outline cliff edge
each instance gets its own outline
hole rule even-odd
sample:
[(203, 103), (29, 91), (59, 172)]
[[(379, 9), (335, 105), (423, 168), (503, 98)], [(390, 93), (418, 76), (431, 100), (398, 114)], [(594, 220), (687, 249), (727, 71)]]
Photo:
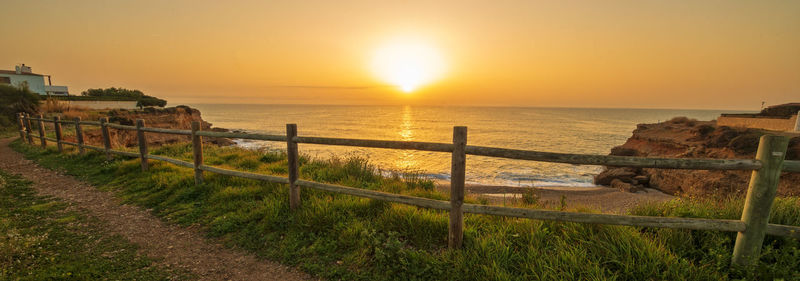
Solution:
[[(687, 158), (750, 159), (754, 158), (760, 137), (767, 133), (785, 134), (784, 133), (753, 129), (717, 126), (715, 121), (699, 121), (682, 117), (677, 117), (669, 121), (653, 124), (639, 124), (629, 139), (622, 145), (612, 149), (610, 155), (627, 156)], [(667, 169), (608, 167), (594, 178), (597, 185), (608, 185), (633, 191), (645, 187), (655, 188), (672, 195), (710, 197), (745, 194), (752, 171), (671, 170)], [(777, 194), (785, 196), (800, 196), (800, 173), (782, 173)], [(788, 160), (800, 160), (800, 135), (787, 134), (792, 136), (786, 158)]]
[[(203, 130), (228, 131), (224, 129), (212, 128), (212, 124), (203, 120), (199, 110), (186, 106), (177, 106), (162, 109), (154, 108), (146, 108), (142, 110), (113, 109), (104, 114), (109, 118), (109, 122), (124, 125), (135, 126), (136, 119), (144, 119), (146, 127), (173, 129), (190, 130), (192, 122), (199, 121)], [(122, 130), (112, 129), (109, 130), (112, 147), (132, 147), (137, 146), (138, 141), (136, 131)], [(157, 133), (147, 133), (148, 144), (156, 146), (180, 142), (186, 142), (191, 141), (191, 137), (184, 135), (165, 134)], [(84, 137), (88, 143), (101, 143), (102, 137), (100, 130), (87, 128), (84, 132)], [(204, 142), (211, 143), (223, 146), (233, 144), (232, 140), (225, 138), (204, 138)]]

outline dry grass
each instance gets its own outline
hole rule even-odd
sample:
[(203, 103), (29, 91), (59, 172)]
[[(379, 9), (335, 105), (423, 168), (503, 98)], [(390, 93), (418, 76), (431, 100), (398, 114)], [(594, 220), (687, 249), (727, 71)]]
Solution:
[(80, 118), (83, 120), (88, 120), (89, 118), (89, 114), (84, 110), (69, 109), (69, 110), (62, 112), (62, 119), (69, 119)]
[(90, 109), (82, 106), (70, 105), (69, 103), (48, 97), (40, 107), (40, 112), (44, 114), (49, 113), (61, 113), (72, 112), (72, 114), (76, 114), (76, 112), (84, 112)]

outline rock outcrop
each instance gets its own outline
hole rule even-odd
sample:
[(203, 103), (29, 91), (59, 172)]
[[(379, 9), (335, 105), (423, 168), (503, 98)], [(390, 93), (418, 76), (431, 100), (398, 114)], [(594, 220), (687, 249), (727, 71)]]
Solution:
[[(135, 125), (136, 119), (143, 119), (147, 127), (190, 130), (192, 122), (199, 121), (203, 130), (227, 131), (224, 129), (212, 128), (212, 124), (205, 121), (201, 118), (201, 114), (199, 110), (186, 106), (178, 106), (174, 107), (159, 109), (155, 108), (146, 108), (143, 110), (136, 110), (116, 109), (112, 110), (107, 113), (110, 122), (125, 125)], [(138, 141), (135, 131), (111, 129), (109, 131), (112, 142), (112, 147), (132, 147), (137, 146)], [(191, 137), (184, 135), (165, 134), (157, 133), (147, 133), (148, 144), (154, 146), (174, 143), (191, 141)], [(96, 145), (102, 143), (102, 136), (100, 130), (95, 128), (87, 127), (84, 132), (85, 141)], [(234, 143), (231, 140), (224, 138), (204, 138), (204, 142), (220, 145), (230, 145)]]
[[(628, 156), (688, 158), (750, 159), (754, 158), (758, 145), (760, 136), (769, 132), (762, 130), (716, 126), (715, 121), (699, 121), (683, 117), (679, 117), (662, 123), (638, 125), (626, 143), (611, 150), (611, 155)], [(655, 188), (669, 194), (687, 196), (702, 196), (700, 197), (739, 195), (745, 193), (751, 175), (751, 171), (719, 171), (621, 168), (607, 167), (604, 171), (595, 177), (595, 183), (601, 185), (610, 185), (617, 188), (625, 189), (624, 183), (640, 188), (645, 187)], [(778, 195), (800, 195), (800, 173), (782, 173), (778, 191)], [(800, 160), (800, 136), (794, 135), (790, 142), (786, 159), (791, 160)]]

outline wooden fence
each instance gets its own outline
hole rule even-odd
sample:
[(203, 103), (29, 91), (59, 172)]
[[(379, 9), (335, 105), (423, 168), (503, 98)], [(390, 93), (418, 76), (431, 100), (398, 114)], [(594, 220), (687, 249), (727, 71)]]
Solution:
[[(110, 161), (113, 154), (140, 158), (142, 171), (148, 170), (148, 160), (158, 160), (193, 169), (196, 183), (202, 184), (204, 172), (208, 172), (290, 185), (289, 201), (291, 209), (301, 208), (301, 188), (310, 188), (397, 203), (450, 211), (448, 243), (451, 248), (461, 248), (463, 235), (463, 213), (468, 213), (556, 221), (649, 227), (738, 232), (733, 252), (732, 263), (742, 265), (749, 264), (759, 255), (765, 235), (770, 235), (800, 238), (800, 227), (783, 225), (768, 224), (769, 215), (775, 196), (781, 172), (800, 172), (800, 161), (784, 161), (789, 137), (770, 135), (762, 136), (755, 159), (692, 159), (658, 158), (556, 153), (467, 145), (467, 127), (454, 127), (452, 143), (439, 143), (298, 136), (296, 124), (286, 124), (286, 135), (276, 135), (202, 131), (199, 122), (193, 122), (190, 130), (181, 130), (146, 127), (144, 120), (137, 120), (135, 126), (109, 123), (107, 118), (102, 118), (97, 122), (75, 120), (45, 119), (40, 115), (36, 118), (20, 114), (18, 118), (21, 138), (33, 145), (35, 136), (44, 148), (48, 141), (56, 142), (59, 151), (63, 151), (63, 145), (77, 146), (81, 154), (87, 149), (103, 152)], [(597, 214), (471, 204), (464, 204), (466, 155), (472, 155), (559, 163), (673, 169), (714, 170), (752, 170), (742, 217), (738, 220), (637, 216), (613, 214)], [(298, 166), (298, 143), (428, 151), (452, 153), (450, 202), (316, 182), (299, 179)], [(231, 170), (208, 166), (203, 163), (202, 137), (221, 137), (286, 142), (288, 158), (288, 177), (283, 177)], [(193, 153), (193, 163), (167, 157), (148, 154), (146, 133), (161, 133), (191, 136)], [(112, 149), (108, 128), (137, 131), (139, 153), (121, 151)], [(103, 148), (85, 144), (82, 125), (100, 126), (103, 140)], [(77, 143), (64, 141), (61, 129), (65, 126), (74, 126)], [(55, 140), (46, 136), (44, 122), (54, 123)], [(37, 122), (38, 135), (33, 135), (31, 120)]]

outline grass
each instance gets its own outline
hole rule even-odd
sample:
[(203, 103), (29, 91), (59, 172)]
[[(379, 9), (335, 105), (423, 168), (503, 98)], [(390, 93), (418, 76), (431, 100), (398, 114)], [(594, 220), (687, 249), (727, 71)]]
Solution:
[(189, 279), (185, 273), (171, 272), (155, 264), (152, 260), (136, 255), (136, 246), (119, 236), (105, 234), (101, 223), (79, 211), (68, 211), (65, 204), (56, 200), (35, 195), (29, 182), (0, 170), (0, 230), (0, 280), (154, 280)]
[[(800, 279), (797, 270), (800, 263), (797, 240), (769, 237), (759, 264), (752, 268), (731, 268), (729, 264), (734, 234), (708, 231), (669, 230), (529, 220), (465, 214), (464, 248), (460, 250), (447, 250), (448, 214), (444, 212), (307, 189), (302, 190), (302, 207), (294, 212), (289, 211), (287, 186), (206, 173), (206, 182), (198, 187), (193, 183), (192, 170), (153, 160), (149, 172), (140, 172), (138, 160), (105, 161), (101, 154), (58, 154), (52, 147), (45, 150), (16, 141), (12, 146), (43, 166), (60, 170), (88, 181), (105, 190), (113, 190), (128, 202), (152, 209), (154, 214), (172, 222), (185, 225), (198, 224), (205, 228), (209, 236), (220, 237), (230, 246), (242, 248), (328, 279), (364, 280), (707, 280), (784, 278)], [(318, 181), (444, 200), (450, 197), (435, 190), (431, 182), (414, 175), (385, 177), (364, 158), (317, 160), (301, 157), (301, 178)], [(286, 158), (281, 152), (271, 151), (254, 152), (234, 147), (210, 147), (204, 150), (205, 164), (259, 173), (285, 175)], [(665, 204), (644, 206), (633, 211), (637, 214), (716, 218), (736, 218), (742, 201), (730, 200), (711, 205), (695, 201), (675, 200)], [(777, 200), (772, 222), (799, 226), (799, 209), (797, 198)], [(152, 153), (187, 160), (191, 158), (191, 147), (185, 143), (153, 149)], [(529, 203), (519, 203), (521, 207), (537, 207), (532, 197)], [(589, 212), (594, 210), (571, 210)]]

